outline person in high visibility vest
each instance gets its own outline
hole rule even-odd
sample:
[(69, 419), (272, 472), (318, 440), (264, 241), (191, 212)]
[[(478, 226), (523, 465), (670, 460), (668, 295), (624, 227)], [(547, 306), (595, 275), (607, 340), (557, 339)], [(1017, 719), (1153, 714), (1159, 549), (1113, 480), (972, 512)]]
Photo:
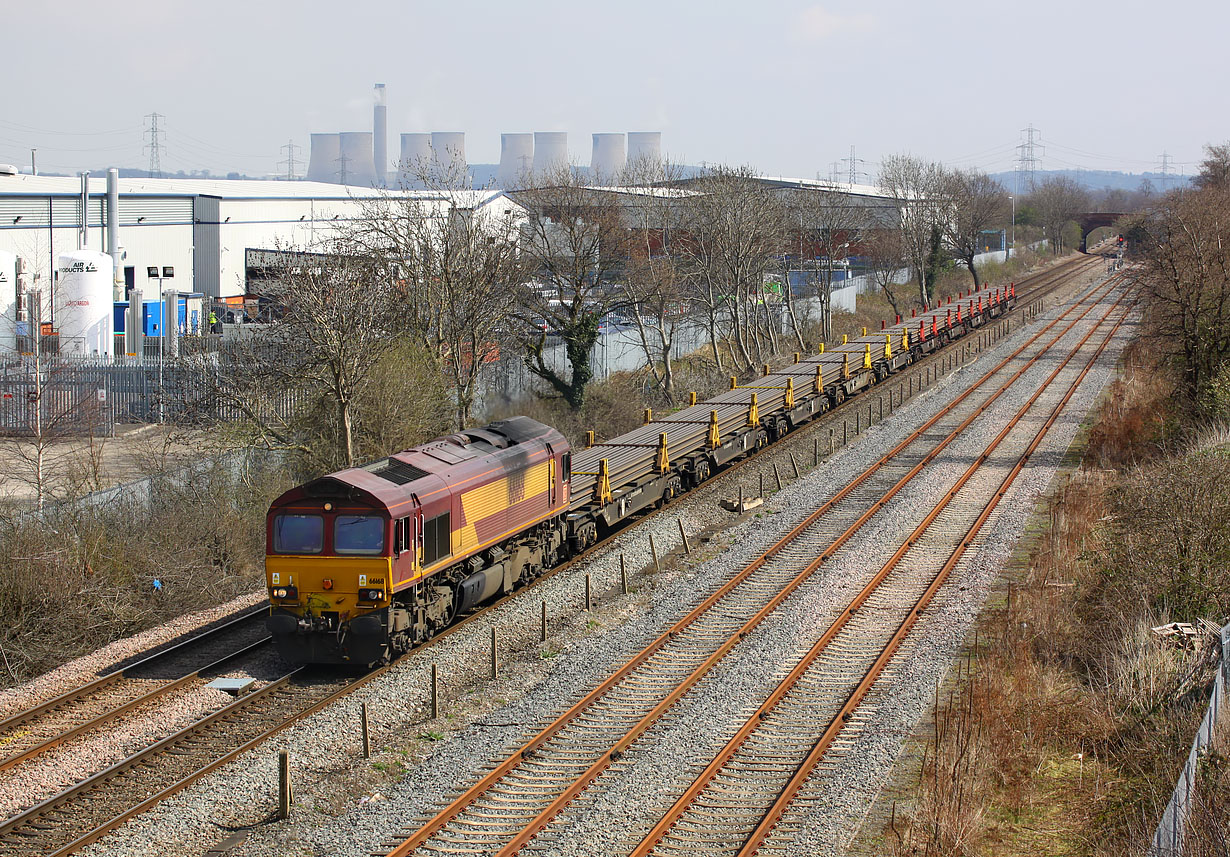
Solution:
[(211, 309), (209, 317), (209, 321), (211, 332), (216, 334), (220, 332), (220, 325), (215, 311)]

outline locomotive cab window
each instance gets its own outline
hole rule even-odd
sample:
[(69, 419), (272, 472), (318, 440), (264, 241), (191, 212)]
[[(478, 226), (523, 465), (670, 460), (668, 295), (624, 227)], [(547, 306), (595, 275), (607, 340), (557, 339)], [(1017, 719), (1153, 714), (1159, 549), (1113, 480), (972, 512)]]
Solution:
[(426, 521), (423, 528), (423, 555), (422, 562), (423, 566), (429, 565), (451, 554), (451, 540), (450, 512), (445, 513)]
[(412, 537), (411, 524), (411, 518), (407, 517), (403, 517), (394, 522), (394, 555), (399, 555), (404, 552), (413, 551), (415, 545)]
[(571, 453), (566, 453), (561, 457), (562, 465), (562, 472), (561, 479), (564, 483), (570, 481), (571, 469)]
[(275, 517), (273, 524), (273, 550), (278, 553), (291, 554), (318, 554), (323, 548), (324, 526), (323, 517), (316, 515), (301, 515), (283, 514)]
[(374, 516), (348, 515), (338, 515), (335, 521), (334, 534), (334, 553), (339, 554), (377, 555), (383, 553), (385, 541), (385, 523), (382, 518)]

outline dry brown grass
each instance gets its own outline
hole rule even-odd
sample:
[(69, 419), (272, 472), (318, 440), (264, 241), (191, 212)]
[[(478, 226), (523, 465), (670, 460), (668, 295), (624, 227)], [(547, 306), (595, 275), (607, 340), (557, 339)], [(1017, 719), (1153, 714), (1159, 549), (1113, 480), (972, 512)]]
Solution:
[[(1164, 379), (1149, 373), (1137, 353), (1104, 403), (1090, 437), (1084, 466), (1050, 499), (1038, 537), (1023, 571), (1012, 579), (1003, 607), (985, 614), (979, 626), (976, 658), (964, 665), (949, 699), (940, 705), (911, 808), (897, 812), (884, 840), (893, 855), (1118, 855), (1142, 852), (1168, 798), (1206, 704), (1214, 652), (1209, 639), (1191, 647), (1160, 640), (1149, 629), (1166, 621), (1208, 618), (1221, 624), (1230, 608), (1230, 493), (1218, 488), (1230, 481), (1230, 457), (1224, 433), (1211, 432), (1179, 444), (1167, 431), (1174, 425)], [(1214, 799), (1202, 818), (1203, 854), (1226, 854), (1227, 805)], [(1223, 787), (1230, 778), (1219, 760), (1208, 775)]]

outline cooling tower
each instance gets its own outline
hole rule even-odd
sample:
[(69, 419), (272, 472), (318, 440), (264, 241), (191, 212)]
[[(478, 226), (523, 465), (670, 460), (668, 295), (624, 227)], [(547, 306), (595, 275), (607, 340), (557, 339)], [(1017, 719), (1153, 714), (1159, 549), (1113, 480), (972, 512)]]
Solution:
[(419, 174), (431, 168), (432, 160), (431, 134), (426, 133), (402, 133), (401, 138), (400, 160), (398, 165), (399, 183), (404, 187), (410, 189), (421, 189), (425, 184), (419, 179)]
[(307, 176), (308, 181), (328, 182), (337, 183), (338, 160), (340, 156), (340, 136), (336, 133), (311, 133), (310, 154)]
[(336, 166), (337, 182), (344, 184), (363, 187), (370, 187), (375, 183), (376, 177), (373, 155), (373, 132), (343, 132), (339, 134), (341, 152)]
[(387, 108), (385, 84), (375, 84), (374, 96), (373, 129), (374, 138), (373, 143), (373, 157), (375, 174), (377, 179), (377, 185), (382, 187), (387, 184)]
[(441, 181), (449, 184), (467, 186), (468, 180), (465, 152), (464, 132), (431, 132), (431, 145)]
[(535, 176), (548, 175), (569, 164), (567, 144), (567, 132), (534, 132), (534, 154), (532, 170)]
[(505, 189), (517, 186), (532, 170), (534, 159), (534, 135), (530, 133), (503, 133), (501, 137), (501, 155), (497, 179), (500, 188)]
[(661, 140), (661, 132), (628, 132), (627, 137), (627, 164), (659, 165), (662, 161)]
[(594, 133), (591, 161), (591, 177), (594, 182), (600, 184), (612, 184), (616, 182), (625, 165), (626, 155), (624, 133)]

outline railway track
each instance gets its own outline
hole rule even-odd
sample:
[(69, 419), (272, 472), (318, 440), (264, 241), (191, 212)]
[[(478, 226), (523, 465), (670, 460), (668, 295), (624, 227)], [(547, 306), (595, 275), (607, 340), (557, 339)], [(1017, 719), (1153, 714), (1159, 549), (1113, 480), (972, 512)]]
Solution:
[(264, 628), (263, 618), (266, 611), (262, 606), (234, 618), (53, 698), (0, 720), (0, 771), (7, 770), (85, 733), (99, 728), (121, 716), (202, 678), (263, 647), (270, 639)]
[[(783, 851), (797, 829), (780, 823), (809, 779), (856, 716), (861, 702), (882, 674), (1071, 398), (1131, 311), (1121, 307), (1121, 297), (1086, 334), (871, 579), (737, 731), (720, 752), (630, 853), (635, 857), (657, 854), (747, 855)], [(1074, 379), (1065, 384), (1056, 381), (1112, 315), (1118, 315)], [(988, 466), (993, 455), (1000, 455), (1000, 464)], [(1034, 428), (1025, 423), (1031, 417), (1041, 424)]]
[[(0, 853), (70, 854), (252, 747), (383, 673), (387, 666), (366, 675), (326, 678), (314, 671), (297, 670), (0, 824)], [(0, 761), (0, 771), (106, 723), (244, 655), (264, 640), (229, 652), (162, 686), (136, 693), (138, 674), (169, 653), (160, 653), (0, 723), (0, 735), (20, 735), (24, 742)], [(1080, 258), (1031, 277), (1027, 293), (1022, 282), (1022, 297), (1037, 301), (1064, 285), (1075, 274), (1093, 266), (1088, 259)], [(857, 397), (784, 439), (804, 438), (862, 404)], [(937, 379), (939, 361), (954, 369), (956, 347), (920, 360), (911, 370)], [(604, 546), (602, 541), (538, 580), (566, 571)], [(505, 598), (488, 605), (437, 637), (445, 637), (505, 602)], [(979, 339), (965, 343), (971, 353), (991, 343), (990, 324)], [(730, 464), (720, 475), (734, 474), (758, 461), (754, 457)], [(633, 527), (659, 513), (655, 510), (628, 524)], [(721, 480), (715, 479), (698, 491), (716, 490)], [(263, 608), (236, 621), (247, 621), (264, 613)], [(41, 724), (37, 730), (22, 724)]]
[[(450, 853), (512, 854), (534, 842), (588, 789), (622, 766), (621, 759), (725, 657), (807, 580), (897, 493), (925, 471), (928, 464), (1089, 313), (1110, 289), (1106, 287), (1044, 328), (915, 432), (796, 526), (788, 534), (515, 752), (493, 765), (485, 775), (389, 853), (393, 857), (415, 853)], [(1062, 328), (1006, 380), (982, 399), (973, 394), (1009, 371), (1009, 364), (1057, 326)], [(1063, 327), (1059, 322), (1074, 312), (1075, 316)]]

